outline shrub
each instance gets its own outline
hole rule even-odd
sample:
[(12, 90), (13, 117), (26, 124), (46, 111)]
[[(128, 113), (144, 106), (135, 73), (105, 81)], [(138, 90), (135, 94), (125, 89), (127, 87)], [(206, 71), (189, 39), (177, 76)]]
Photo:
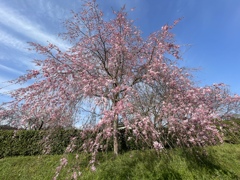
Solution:
[[(41, 141), (43, 147), (47, 145), (48, 146), (50, 147), (50, 150), (48, 154), (63, 154), (65, 151), (67, 147), (71, 142), (71, 138), (75, 138), (74, 145), (75, 146), (74, 150), (77, 151), (79, 150), (82, 145), (82, 142), (80, 136), (80, 132), (82, 131), (75, 129), (69, 129), (65, 130), (65, 129), (60, 127), (52, 130), (49, 130), (45, 132), (45, 139), (41, 139), (44, 141)], [(46, 137), (48, 137), (47, 139), (46, 141)]]
[(46, 154), (63, 154), (73, 138), (74, 138), (74, 146), (73, 150), (78, 153), (81, 149), (82, 144), (82, 140), (80, 137), (81, 130), (74, 129), (54, 128), (56, 129), (42, 130), (0, 130), (0, 158), (11, 156), (26, 156)]
[(222, 121), (223, 130), (224, 136), (224, 141), (227, 143), (236, 144), (240, 144), (240, 119), (233, 119), (229, 120), (226, 120)]
[(0, 133), (0, 157), (12, 156), (27, 155), (36, 155), (41, 153), (42, 149), (38, 142), (39, 142), (40, 139), (42, 139), (42, 134), (37, 131), (29, 130), (30, 131), (22, 130), (1, 130)]

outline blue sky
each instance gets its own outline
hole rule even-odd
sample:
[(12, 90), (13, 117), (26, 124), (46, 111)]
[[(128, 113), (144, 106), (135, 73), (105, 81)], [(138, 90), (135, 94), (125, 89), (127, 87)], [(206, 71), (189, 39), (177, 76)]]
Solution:
[[(100, 6), (107, 18), (111, 18), (112, 8), (118, 10), (122, 5), (126, 4), (127, 9), (136, 8), (133, 12), (129, 11), (129, 17), (135, 20), (135, 25), (141, 29), (144, 37), (159, 29), (165, 24), (170, 24), (177, 19), (183, 17), (182, 21), (177, 25), (173, 31), (177, 43), (183, 46), (182, 51), (183, 60), (182, 65), (189, 67), (201, 68), (199, 72), (194, 73), (199, 86), (209, 85), (222, 82), (229, 85), (232, 92), (240, 94), (240, 1), (238, 0), (140, 0), (98, 0)], [(0, 87), (4, 87), (0, 92), (0, 103), (10, 99), (3, 93), (20, 87), (20, 85), (7, 86), (6, 81), (16, 78), (25, 73), (27, 69), (33, 69), (34, 67), (31, 62), (32, 59), (40, 57), (35, 53), (27, 50), (28, 46), (27, 42), (35, 42), (46, 45), (48, 41), (66, 49), (69, 45), (58, 37), (58, 33), (65, 32), (61, 22), (71, 17), (71, 10), (78, 11), (81, 6), (81, 0), (73, 0), (69, 1), (63, 0), (0, 0)]]

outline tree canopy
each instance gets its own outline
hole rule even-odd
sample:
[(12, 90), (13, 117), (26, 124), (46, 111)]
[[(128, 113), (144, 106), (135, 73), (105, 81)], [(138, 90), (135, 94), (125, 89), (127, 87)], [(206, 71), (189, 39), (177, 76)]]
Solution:
[[(23, 83), (30, 80), (35, 80), (32, 85), (12, 91), (11, 96), (15, 100), (3, 105), (12, 110), (20, 108), (21, 112), (28, 112), (21, 115), (21, 124), (29, 124), (29, 119), (41, 120), (47, 126), (61, 125), (66, 127), (79, 117), (87, 119), (87, 114), (96, 119), (96, 123), (81, 124), (83, 129), (82, 137), (86, 137), (90, 130), (98, 132), (96, 136), (84, 143), (83, 148), (94, 153), (107, 148), (102, 146), (103, 142), (113, 138), (114, 153), (118, 155), (118, 146), (119, 122), (123, 125), (126, 132), (131, 132), (136, 140), (143, 139), (149, 147), (158, 150), (162, 150), (169, 140), (175, 138), (177, 145), (192, 146), (204, 146), (222, 141), (222, 136), (217, 126), (217, 119), (231, 114), (234, 109), (238, 108), (239, 102), (239, 96), (231, 96), (224, 84), (216, 84), (212, 86), (198, 87), (193, 81), (190, 73), (185, 67), (180, 67), (178, 63), (181, 59), (180, 46), (175, 43), (174, 36), (171, 31), (180, 20), (176, 20), (172, 25), (165, 25), (158, 31), (152, 33), (147, 38), (143, 38), (139, 29), (134, 26), (134, 21), (130, 20), (124, 6), (118, 11), (113, 11), (114, 18), (105, 20), (103, 12), (98, 7), (95, 0), (85, 2), (81, 11), (77, 13), (73, 12), (73, 17), (65, 22), (67, 32), (62, 34), (63, 38), (72, 45), (69, 49), (64, 50), (51, 43), (47, 46), (31, 43), (33, 50), (44, 55), (46, 59), (34, 60), (35, 65), (38, 66), (38, 70), (32, 70), (10, 83)], [(91, 105), (87, 110), (86, 105)], [(81, 116), (82, 111), (86, 112)], [(2, 110), (2, 114), (7, 112)]]

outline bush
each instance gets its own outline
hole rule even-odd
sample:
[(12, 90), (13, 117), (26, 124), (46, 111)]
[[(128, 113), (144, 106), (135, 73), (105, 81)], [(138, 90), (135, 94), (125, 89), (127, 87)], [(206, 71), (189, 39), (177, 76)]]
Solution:
[(45, 139), (42, 140), (45, 140), (48, 135), (47, 141), (49, 142), (43, 141), (42, 141), (43, 145), (42, 143), (43, 148), (45, 145), (50, 146), (50, 150), (48, 154), (63, 154), (70, 143), (72, 138), (75, 138), (74, 144), (75, 146), (74, 151), (76, 152), (80, 149), (82, 145), (82, 141), (80, 137), (80, 135), (81, 131), (76, 129), (68, 129), (66, 130), (60, 127), (52, 130), (47, 131), (45, 134)]
[(229, 120), (226, 120), (222, 121), (223, 130), (224, 136), (224, 141), (227, 143), (236, 144), (240, 144), (240, 119), (233, 119)]
[(27, 155), (34, 155), (41, 154), (42, 148), (39, 143), (39, 140), (43, 138), (42, 134), (37, 131), (29, 130), (30, 131), (22, 130), (0, 130), (0, 157), (12, 156)]
[(0, 130), (0, 158), (11, 156), (23, 156), (40, 155), (45, 153), (46, 145), (50, 151), (46, 154), (63, 154), (69, 144), (72, 137), (76, 137), (75, 142), (76, 147), (75, 148), (76, 150), (80, 149), (81, 145), (82, 145), (81, 141), (79, 137), (80, 131), (75, 129), (64, 130), (63, 128), (57, 128), (53, 130), (43, 130), (39, 131), (31, 130)]
[[(0, 130), (0, 158), (11, 156), (29, 156), (34, 155), (49, 154), (53, 155), (58, 154), (63, 154), (71, 143), (71, 141), (74, 137), (74, 145), (73, 152), (79, 152), (82, 150), (81, 148), (85, 139), (81, 139), (81, 130), (75, 129), (66, 129), (59, 127), (54, 129), (44, 130)], [(121, 129), (119, 132), (119, 151), (123, 153), (124, 152), (132, 150), (150, 149), (152, 144), (148, 144), (142, 139), (137, 139), (131, 131), (125, 132), (125, 129)], [(240, 141), (240, 132), (238, 131), (237, 137), (231, 130), (233, 125), (230, 121), (226, 121), (224, 126), (226, 135), (226, 140), (232, 143), (236, 143)], [(169, 134), (167, 129), (165, 128), (162, 136), (162, 140), (164, 143), (164, 139), (168, 139), (168, 144), (164, 144), (165, 148), (176, 147), (176, 139), (170, 134)], [(108, 144), (107, 151), (113, 151), (113, 139), (111, 139), (107, 142), (103, 141), (103, 145)], [(93, 133), (90, 129), (87, 139), (95, 137), (97, 132)]]
[[(34, 155), (49, 154), (53, 155), (58, 154), (63, 154), (66, 150), (66, 149), (70, 144), (72, 139), (74, 138), (74, 152), (80, 152), (84, 139), (81, 139), (80, 136), (81, 130), (73, 129), (65, 129), (60, 127), (55, 129), (45, 130), (0, 130), (0, 158), (11, 156), (29, 156)], [(136, 138), (129, 131), (127, 135), (124, 130), (119, 131), (119, 144), (120, 152), (125, 152), (130, 150), (147, 149), (149, 148), (147, 144), (143, 141), (139, 139), (136, 143)], [(113, 151), (113, 138), (108, 143), (108, 147), (107, 151)], [(96, 136), (97, 135), (89, 131), (89, 138)], [(132, 137), (129, 141), (128, 137)]]

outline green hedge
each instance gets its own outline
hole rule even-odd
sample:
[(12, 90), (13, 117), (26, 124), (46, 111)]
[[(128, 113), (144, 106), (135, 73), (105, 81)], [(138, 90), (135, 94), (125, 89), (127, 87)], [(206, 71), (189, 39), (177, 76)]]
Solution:
[[(62, 128), (57, 128), (53, 130), (43, 130), (39, 131), (31, 130), (0, 130), (0, 158), (11, 156), (19, 156), (49, 154), (63, 154), (70, 143), (71, 138), (75, 137), (74, 145), (77, 146), (74, 148), (75, 152), (80, 151), (84, 140), (81, 139), (80, 136), (81, 131), (76, 129), (70, 129), (66, 130)], [(144, 141), (138, 140), (136, 143), (136, 138), (132, 136), (131, 132), (129, 132), (126, 135), (124, 130), (121, 130), (119, 136), (119, 142), (120, 152), (124, 152), (130, 150), (144, 149), (148, 149), (150, 147)], [(240, 144), (240, 122), (239, 118), (234, 120), (229, 120), (221, 121), (223, 126), (223, 130), (225, 137), (225, 143)], [(107, 150), (112, 152), (113, 148), (113, 140), (111, 139), (108, 143), (109, 145)], [(171, 147), (175, 147), (176, 143), (173, 138), (171, 143)], [(131, 136), (133, 138), (130, 140), (126, 139)], [(94, 138), (94, 134), (90, 133)]]
[(45, 138), (47, 134), (48, 136), (49, 134), (49, 142), (44, 142), (44, 138), (41, 142), (43, 148), (45, 144), (46, 145), (50, 145), (51, 149), (49, 154), (63, 154), (65, 151), (68, 145), (70, 144), (71, 138), (75, 137), (74, 145), (76, 145), (75, 150), (75, 151), (79, 150), (82, 145), (82, 140), (80, 139), (80, 135), (81, 131), (76, 129), (70, 129), (66, 130), (62, 128), (59, 128), (49, 132), (44, 132), (46, 133)]
[(15, 156), (38, 155), (46, 153), (46, 148), (50, 149), (47, 154), (63, 154), (70, 142), (71, 137), (77, 137), (76, 140), (77, 150), (82, 145), (79, 136), (80, 131), (75, 129), (65, 130), (62, 128), (57, 128), (59, 129), (38, 131), (32, 130), (0, 130), (0, 158), (11, 156)]
[(42, 148), (41, 150), (41, 145), (39, 144), (39, 140), (42, 139), (43, 135), (44, 134), (39, 132), (28, 130), (30, 131), (20, 130), (19, 131), (13, 130), (1, 130), (0, 133), (0, 157), (12, 156), (27, 155), (34, 155), (41, 154)]
[[(74, 144), (75, 145), (74, 152), (78, 152), (81, 151), (81, 147), (84, 140), (81, 139), (80, 136), (81, 131), (76, 129), (70, 129), (66, 130), (62, 128), (57, 128), (53, 130), (40, 130), (42, 131), (34, 130), (0, 130), (0, 158), (11, 156), (26, 156), (46, 154), (63, 154), (70, 143), (71, 138), (75, 137)], [(127, 138), (124, 130), (121, 130), (119, 136), (119, 144), (120, 152), (124, 152), (130, 150), (143, 149), (147, 149), (148, 147), (145, 142), (138, 141), (137, 144), (134, 137), (129, 141)], [(113, 151), (113, 138), (108, 143), (108, 151)], [(92, 135), (88, 138), (96, 136), (90, 132), (88, 132)]]

